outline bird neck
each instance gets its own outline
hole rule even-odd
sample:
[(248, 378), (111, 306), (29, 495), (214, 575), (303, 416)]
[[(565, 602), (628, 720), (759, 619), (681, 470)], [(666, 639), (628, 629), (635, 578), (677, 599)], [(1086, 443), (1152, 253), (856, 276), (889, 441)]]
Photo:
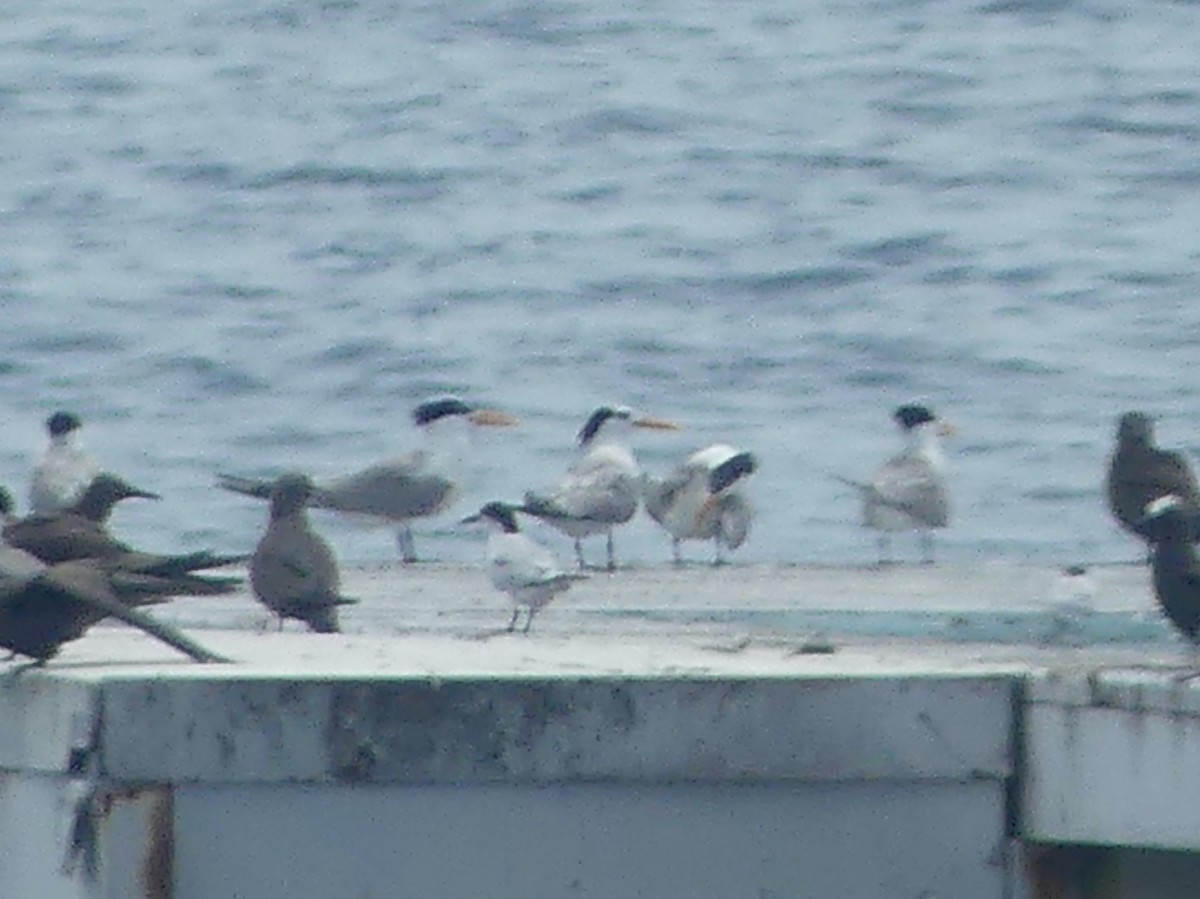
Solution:
[(939, 437), (933, 422), (912, 427), (905, 435), (906, 447), (910, 452), (918, 454), (926, 458), (936, 467), (940, 467), (945, 463)]

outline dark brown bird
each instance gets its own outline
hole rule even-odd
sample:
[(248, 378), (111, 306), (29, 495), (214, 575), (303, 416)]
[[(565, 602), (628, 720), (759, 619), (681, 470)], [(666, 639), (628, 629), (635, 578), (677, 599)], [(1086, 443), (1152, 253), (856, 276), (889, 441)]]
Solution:
[(339, 573), (336, 559), (330, 545), (312, 529), (307, 517), (306, 506), (314, 491), (313, 482), (304, 474), (286, 474), (277, 479), (270, 491), (270, 522), (250, 561), (250, 577), (252, 589), (260, 601), (283, 620), (290, 617), (303, 621), (314, 631), (320, 633), (335, 633), (339, 631), (337, 607), (357, 601), (339, 596)]
[(22, 551), (0, 544), (0, 646), (15, 655), (27, 656), (40, 665), (54, 657), (64, 644), (82, 637), (88, 629), (106, 618), (116, 618), (153, 636), (200, 662), (225, 661), (222, 657), (207, 650), (174, 628), (156, 621), (135, 606), (161, 602), (168, 596), (183, 592), (171, 580), (111, 571), (95, 561), (85, 560), (47, 566)]
[[(236, 579), (204, 578), (193, 572), (245, 561), (247, 556), (219, 556), (206, 551), (180, 555), (164, 555), (140, 552), (114, 537), (106, 525), (116, 503), (129, 498), (160, 499), (158, 495), (132, 486), (119, 477), (102, 473), (94, 479), (76, 504), (69, 509), (58, 513), (35, 515), (10, 522), (3, 527), (3, 538), (8, 545), (25, 551), (48, 565), (87, 559), (100, 561), (108, 567), (126, 572), (180, 578), (179, 587), (195, 592), (227, 592), (239, 583)], [(0, 511), (7, 515), (11, 510), (11, 498), (6, 505), (0, 496)]]
[(1160, 607), (1174, 626), (1190, 643), (1194, 653), (1200, 649), (1200, 561), (1192, 544), (1193, 536), (1191, 517), (1175, 496), (1169, 495), (1151, 503), (1142, 519), (1137, 522), (1135, 531), (1150, 541), (1154, 591)]
[(1182, 454), (1158, 448), (1155, 444), (1153, 420), (1142, 412), (1127, 412), (1119, 418), (1116, 446), (1110, 460), (1107, 478), (1107, 491), (1110, 509), (1123, 528), (1146, 539), (1146, 535), (1139, 530), (1145, 517), (1147, 507), (1156, 500), (1168, 495), (1176, 496), (1182, 516), (1194, 518), (1200, 510), (1200, 489), (1190, 466)]

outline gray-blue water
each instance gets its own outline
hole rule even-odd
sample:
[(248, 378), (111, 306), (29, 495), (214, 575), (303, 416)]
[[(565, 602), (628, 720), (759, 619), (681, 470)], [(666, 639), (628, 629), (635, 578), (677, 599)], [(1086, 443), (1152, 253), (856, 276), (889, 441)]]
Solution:
[[(687, 424), (686, 432), (642, 438), (639, 458), (652, 470), (715, 438), (756, 450), (758, 524), (740, 559), (790, 561), (873, 559), (873, 541), (857, 527), (856, 498), (827, 474), (864, 475), (896, 448), (890, 408), (917, 397), (960, 426), (950, 446), (956, 518), (942, 540), (942, 557), (1067, 561), (1135, 558), (1139, 550), (1110, 523), (1099, 492), (1116, 414), (1135, 407), (1157, 415), (1162, 442), (1198, 452), (1200, 145), (1200, 7), (1190, 3), (1029, 0), (954, 3), (835, 0), (526, 2), (9, 0), (0, 13), (0, 479), (22, 491), (52, 409), (79, 411), (91, 453), (166, 500), (123, 507), (113, 527), (147, 548), (251, 548), (263, 523), (263, 507), (212, 488), (215, 471), (340, 473), (410, 447), (409, 407), (431, 394), (451, 392), (520, 414), (523, 429), (487, 435), (461, 514), (480, 501), (549, 485), (571, 460), (573, 434), (591, 407), (612, 400)], [(456, 530), (450, 515), (417, 530), (424, 555), (464, 562), (480, 556), (480, 535)], [(392, 559), (392, 536), (317, 517), (347, 562)], [(665, 561), (668, 541), (642, 520), (617, 538), (622, 559)]]

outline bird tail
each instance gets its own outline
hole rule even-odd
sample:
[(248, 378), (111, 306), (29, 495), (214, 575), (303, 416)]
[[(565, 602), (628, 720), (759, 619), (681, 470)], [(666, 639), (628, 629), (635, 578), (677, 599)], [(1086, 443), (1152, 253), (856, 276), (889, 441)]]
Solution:
[(540, 518), (560, 518), (567, 517), (562, 509), (560, 508), (550, 499), (528, 491), (524, 497), (524, 501), (522, 505), (516, 507), (516, 511)]
[(251, 556), (245, 554), (229, 555), (219, 555), (206, 550), (188, 554), (160, 557), (148, 557), (146, 561), (121, 560), (122, 566), (145, 574), (158, 575), (164, 577), (171, 577), (187, 575), (197, 571), (230, 566), (247, 562)]
[(116, 571), (111, 573), (110, 579), (113, 591), (123, 599), (133, 600), (141, 604), (163, 601), (170, 597), (192, 595), (210, 596), (236, 593), (243, 585), (242, 579), (234, 577), (220, 577), (185, 574), (166, 576), (129, 571)]
[(874, 487), (870, 484), (865, 482), (859, 481), (837, 474), (831, 474), (832, 478), (861, 492), (868, 495), (875, 492)]
[(260, 499), (269, 499), (272, 483), (268, 480), (248, 478), (219, 473), (217, 477), (217, 483), (219, 487), (230, 491)]

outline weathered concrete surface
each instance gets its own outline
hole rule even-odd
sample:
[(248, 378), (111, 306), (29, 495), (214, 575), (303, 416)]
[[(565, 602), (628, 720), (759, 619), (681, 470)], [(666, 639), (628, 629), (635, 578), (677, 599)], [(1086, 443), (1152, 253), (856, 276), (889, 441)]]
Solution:
[[(885, 569), (807, 566), (743, 566), (628, 569), (612, 574), (598, 572), (576, 585), (537, 618), (536, 631), (543, 634), (691, 633), (743, 631), (793, 637), (817, 632), (856, 637), (923, 637), (940, 641), (1069, 642), (1171, 642), (1175, 639), (1156, 611), (1144, 565), (1093, 566), (1084, 578), (1068, 579), (1060, 570), (995, 562), (969, 566), (899, 566)], [(346, 572), (344, 593), (362, 598), (362, 604), (342, 610), (343, 627), (350, 633), (449, 633), (466, 635), (506, 625), (509, 607), (505, 597), (493, 590), (480, 568), (430, 565), (395, 565)], [(195, 627), (254, 628), (267, 621), (267, 614), (247, 594), (228, 597), (176, 601), (158, 612), (170, 620)]]
[[(0, 841), (35, 855), (0, 853), (0, 883), (18, 883), (49, 899), (142, 896), (566, 896), (924, 896), (1021, 897), (1010, 847), (1010, 812), (1026, 837), (1051, 843), (1082, 840), (1191, 848), (1200, 793), (1187, 762), (1200, 756), (1200, 686), (1170, 680), (1186, 653), (1155, 613), (1140, 566), (1096, 569), (1086, 603), (1062, 603), (1058, 572), (1001, 566), (955, 569), (688, 568), (598, 574), (546, 610), (530, 635), (502, 633), (508, 607), (476, 570), (421, 566), (349, 573), (346, 590), (364, 601), (347, 611), (345, 635), (313, 635), (291, 626), (279, 633), (249, 596), (179, 601), (157, 610), (236, 663), (199, 666), (124, 626), (100, 626), (43, 669), (0, 677)], [(937, 637), (958, 617), (994, 622), (1029, 615), (1000, 642)], [(82, 808), (94, 810), (97, 837), (67, 870), (65, 845)], [(1120, 617), (1121, 637), (1098, 643), (1089, 623), (1105, 615)], [(902, 615), (901, 637), (887, 630)]]
[(1022, 792), (1022, 834), (1036, 841), (1200, 851), (1200, 692), (1195, 681), (1180, 681), (1177, 672), (1166, 668), (1044, 673), (1029, 680), (1024, 708), (1024, 742)]

